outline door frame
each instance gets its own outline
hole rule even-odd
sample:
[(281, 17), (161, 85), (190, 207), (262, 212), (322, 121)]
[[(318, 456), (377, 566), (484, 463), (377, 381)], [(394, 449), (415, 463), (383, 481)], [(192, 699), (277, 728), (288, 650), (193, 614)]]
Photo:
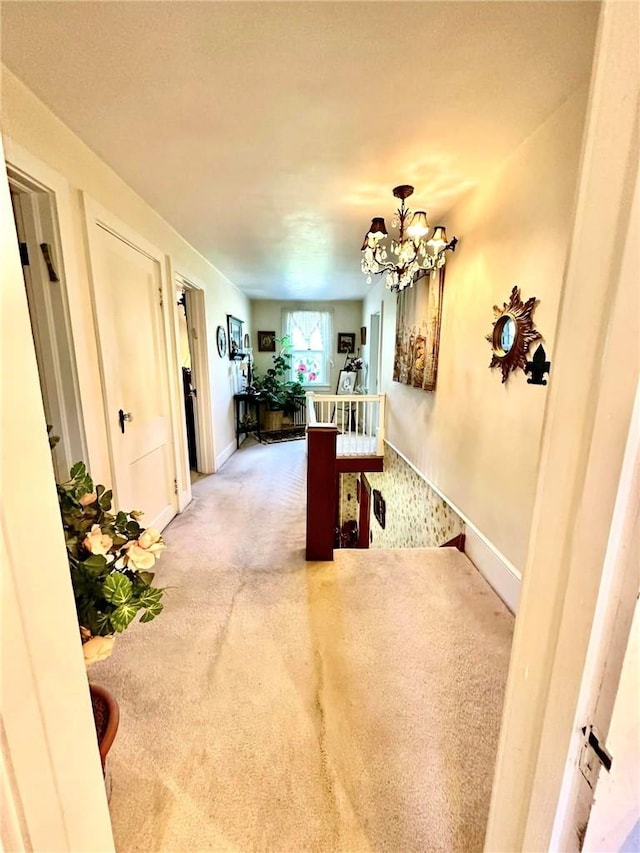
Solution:
[[(17, 361), (22, 371), (2, 370), (0, 399), (1, 435), (5, 451), (0, 462), (3, 520), (0, 530), (0, 561), (2, 576), (2, 719), (0, 729), (0, 802), (5, 820), (0, 831), (0, 840), (4, 850), (114, 850), (113, 839), (76, 616), (72, 589), (52, 469), (25, 290), (9, 195), (8, 182), (4, 174), (0, 180), (0, 251), (3, 276), (0, 344), (3, 365)], [(37, 527), (37, 549), (47, 560), (35, 559), (33, 549), (24, 546), (34, 539), (34, 523)], [(61, 238), (66, 249), (65, 235), (61, 227)], [(4, 161), (0, 138), (0, 163)]]
[(638, 189), (638, 151), (637, 6), (604, 0), (601, 9), (573, 221), (566, 263), (557, 334), (551, 350), (553, 367), (550, 377), (535, 504), (519, 612), (516, 621), (485, 845), (486, 850), (549, 850), (553, 832), (565, 832), (561, 825), (574, 810), (565, 805), (563, 816), (559, 812), (559, 799), (575, 730), (580, 690), (585, 678), (585, 663), (603, 575), (638, 380), (637, 238), (632, 217)]
[(7, 167), (40, 186), (54, 198), (60, 250), (57, 256), (64, 271), (65, 290), (68, 307), (77, 379), (77, 394), (78, 404), (84, 427), (85, 456), (84, 460), (95, 479), (105, 481), (110, 477), (110, 467), (102, 407), (88, 406), (86, 401), (90, 399), (91, 391), (100, 382), (97, 345), (91, 320), (92, 316), (89, 291), (86, 285), (84, 247), (76, 231), (79, 211), (77, 194), (73, 193), (67, 179), (7, 135), (3, 135)]
[(101, 394), (105, 417), (111, 473), (110, 483), (117, 503), (118, 491), (115, 445), (118, 426), (109, 408), (105, 378), (100, 327), (96, 298), (96, 263), (100, 250), (97, 245), (95, 227), (100, 228), (156, 263), (159, 271), (162, 324), (162, 344), (168, 381), (168, 402), (169, 436), (171, 447), (169, 456), (171, 467), (170, 478), (174, 479), (175, 489), (169, 489), (172, 503), (177, 512), (181, 511), (179, 494), (184, 484), (180, 480), (182, 473), (181, 458), (187, 451), (186, 442), (179, 427), (180, 407), (173, 355), (177, 349), (175, 337), (175, 314), (172, 304), (174, 297), (167, 273), (167, 257), (161, 250), (101, 205), (86, 192), (81, 192), (84, 231), (88, 249), (88, 271), (95, 336), (98, 343), (98, 359), (101, 381)]
[[(87, 447), (69, 302), (66, 269), (58, 210), (60, 183), (29, 163), (29, 171), (12, 158), (6, 164), (10, 189), (19, 194), (28, 196), (31, 207), (30, 218), (35, 243), (51, 241), (53, 260), (59, 281), (52, 283), (45, 272), (42, 256), (30, 257), (29, 271), (31, 280), (29, 285), (25, 280), (25, 290), (31, 291), (33, 308), (30, 315), (37, 332), (34, 338), (34, 346), (38, 356), (39, 372), (43, 362), (47, 362), (44, 379), (49, 407), (55, 410), (59, 420), (60, 441), (56, 449), (60, 468), (66, 475), (74, 462), (87, 459)], [(52, 287), (56, 288), (59, 302), (54, 309)], [(61, 358), (64, 354), (66, 369), (61, 368)], [(57, 189), (51, 188), (50, 183), (57, 184)]]
[[(192, 373), (197, 392), (195, 404), (197, 422), (196, 441), (199, 472), (205, 474), (215, 473), (215, 452), (212, 415), (212, 392), (209, 367), (209, 349), (206, 319), (206, 299), (204, 286), (192, 276), (176, 270), (173, 277), (175, 284), (180, 286), (184, 291), (187, 304), (188, 328), (190, 348), (192, 360)], [(184, 425), (184, 403), (181, 398), (182, 420)], [(190, 480), (187, 460), (186, 479)], [(184, 440), (186, 445), (186, 427)], [(180, 371), (178, 362), (178, 376)]]
[(357, 547), (363, 549), (368, 549), (370, 546), (370, 526), (371, 504), (371, 487), (365, 473), (361, 473), (359, 480), (359, 511), (358, 542)]
[[(379, 393), (380, 385), (380, 365), (382, 318), (381, 308), (378, 310), (370, 313), (369, 318), (369, 331), (370, 341), (369, 362), (371, 367), (375, 364), (375, 377), (377, 386), (375, 390), (371, 387), (370, 381), (368, 381), (368, 392), (372, 394)], [(374, 353), (374, 345), (373, 324), (374, 318), (377, 318), (377, 346)]]

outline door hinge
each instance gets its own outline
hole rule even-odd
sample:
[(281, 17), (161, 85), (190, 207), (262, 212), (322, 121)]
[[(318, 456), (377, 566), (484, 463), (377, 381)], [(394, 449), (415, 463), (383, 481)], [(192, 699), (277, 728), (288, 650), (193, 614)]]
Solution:
[(28, 247), (26, 242), (20, 242), (19, 247), (21, 262), (21, 266), (30, 266), (29, 258)]
[(612, 757), (606, 748), (596, 729), (591, 724), (582, 728), (582, 733), (584, 737), (579, 759), (579, 769), (591, 788), (594, 788), (599, 772), (600, 766), (603, 766), (608, 773), (612, 765)]
[(47, 269), (50, 283), (59, 283), (60, 280), (54, 265), (52, 257), (52, 253), (50, 245), (46, 243), (41, 243), (40, 246)]
[(162, 288), (158, 288), (159, 298), (159, 303), (162, 308), (164, 303), (163, 301)]
[(174, 479), (173, 484), (174, 482), (174, 494), (177, 495), (178, 493), (178, 484), (177, 479)]

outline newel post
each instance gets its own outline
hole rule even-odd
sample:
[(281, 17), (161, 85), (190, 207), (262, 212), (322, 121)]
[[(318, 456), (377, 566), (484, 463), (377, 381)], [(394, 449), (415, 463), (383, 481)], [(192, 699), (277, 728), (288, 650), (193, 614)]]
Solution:
[(307, 492), (306, 559), (310, 561), (333, 561), (334, 534), (336, 509), (336, 446), (337, 428), (333, 426), (308, 427)]

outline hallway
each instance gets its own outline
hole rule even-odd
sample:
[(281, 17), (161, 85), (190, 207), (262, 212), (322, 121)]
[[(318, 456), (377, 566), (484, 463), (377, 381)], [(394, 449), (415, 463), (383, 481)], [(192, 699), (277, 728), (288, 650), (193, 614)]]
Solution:
[(112, 658), (91, 668), (90, 679), (109, 688), (121, 704), (120, 730), (109, 758), (112, 782), (111, 811), (118, 851), (335, 851), (402, 850), (481, 851), (510, 650), (513, 618), (464, 556), (452, 549), (384, 552), (342, 551), (331, 565), (304, 562), (305, 444), (300, 441), (268, 446), (246, 444), (219, 473), (195, 484), (193, 504), (164, 531), (168, 548), (158, 566), (157, 582), (168, 587), (164, 614), (150, 625), (135, 625), (117, 641)]

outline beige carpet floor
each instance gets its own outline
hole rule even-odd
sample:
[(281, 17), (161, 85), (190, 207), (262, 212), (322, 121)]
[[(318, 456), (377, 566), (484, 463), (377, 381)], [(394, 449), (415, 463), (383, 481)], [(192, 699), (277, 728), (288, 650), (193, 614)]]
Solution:
[(193, 504), (164, 531), (168, 548), (158, 565), (158, 581), (167, 586), (165, 613), (150, 625), (136, 625), (118, 640), (112, 658), (91, 668), (90, 679), (111, 689), (121, 705), (121, 728), (109, 757), (112, 792), (110, 806), (118, 851), (466, 851), (482, 850), (512, 630), (512, 617), (463, 554), (451, 549), (337, 552), (333, 565), (304, 562), (305, 442), (270, 445), (247, 444), (219, 473), (195, 484)]

